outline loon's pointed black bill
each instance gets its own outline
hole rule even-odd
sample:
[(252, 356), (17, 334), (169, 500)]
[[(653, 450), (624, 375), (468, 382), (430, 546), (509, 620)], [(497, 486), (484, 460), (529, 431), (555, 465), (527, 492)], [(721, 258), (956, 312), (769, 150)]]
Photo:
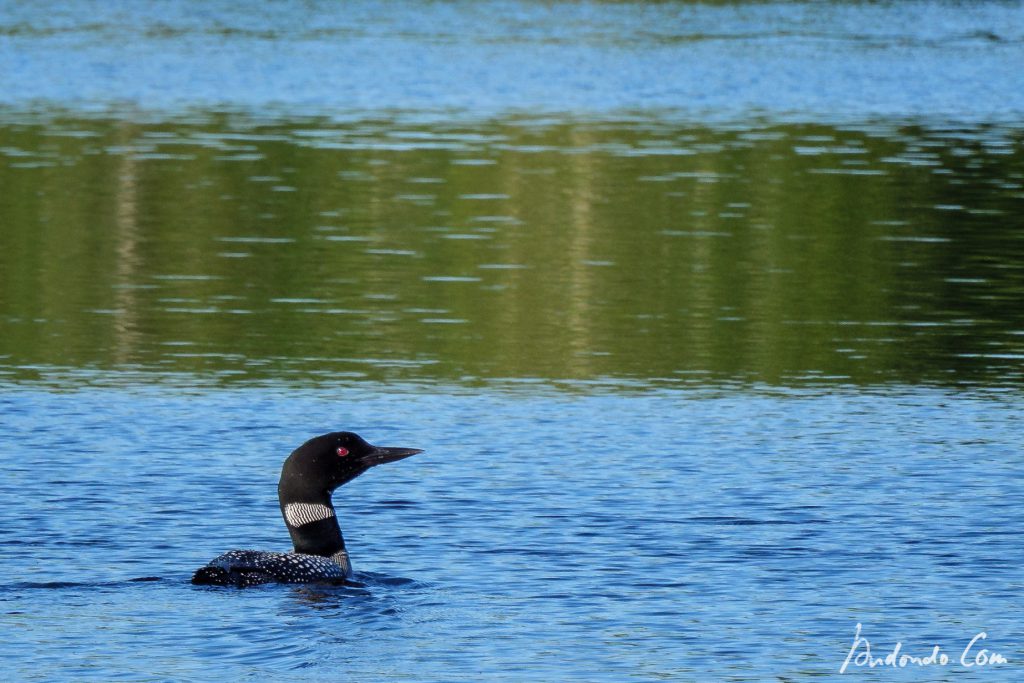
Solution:
[(421, 449), (394, 447), (374, 447), (371, 451), (361, 457), (362, 462), (370, 467), (386, 463), (394, 462), (422, 452)]

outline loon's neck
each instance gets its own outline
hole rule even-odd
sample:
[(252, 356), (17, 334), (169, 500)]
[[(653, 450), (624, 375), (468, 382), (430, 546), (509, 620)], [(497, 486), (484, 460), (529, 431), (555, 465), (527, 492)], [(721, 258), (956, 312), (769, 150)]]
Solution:
[(322, 492), (306, 495), (287, 495), (281, 490), (280, 495), (280, 507), (294, 545), (295, 552), (330, 557), (341, 554), (347, 559), (344, 540), (336, 516), (330, 493)]

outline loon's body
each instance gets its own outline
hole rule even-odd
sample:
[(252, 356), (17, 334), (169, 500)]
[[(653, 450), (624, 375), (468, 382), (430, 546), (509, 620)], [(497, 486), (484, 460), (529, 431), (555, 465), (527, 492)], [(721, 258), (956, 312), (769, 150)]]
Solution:
[(192, 584), (207, 585), (229, 585), (243, 587), (267, 583), (344, 583), (351, 575), (351, 567), (332, 558), (291, 552), (277, 552), (246, 550), (233, 550), (220, 555), (205, 566), (196, 571), (192, 579)]
[(281, 510), (293, 542), (294, 552), (272, 552), (248, 550), (233, 550), (219, 556), (195, 572), (191, 583), (203, 585), (227, 585), (243, 587), (265, 583), (344, 583), (353, 573), (331, 498), (333, 491), (377, 464), (395, 461), (422, 452), (418, 449), (374, 447), (352, 432), (334, 432), (311, 439), (294, 451), (285, 462), (278, 487)]

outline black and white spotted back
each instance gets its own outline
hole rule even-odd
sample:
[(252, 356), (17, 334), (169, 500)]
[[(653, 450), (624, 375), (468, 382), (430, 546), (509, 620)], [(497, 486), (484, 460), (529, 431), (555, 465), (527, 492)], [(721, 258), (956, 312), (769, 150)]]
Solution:
[(305, 554), (246, 550), (233, 550), (219, 556), (195, 572), (191, 583), (199, 585), (222, 585), (244, 587), (267, 583), (344, 583), (351, 571), (347, 554), (343, 550), (332, 557)]

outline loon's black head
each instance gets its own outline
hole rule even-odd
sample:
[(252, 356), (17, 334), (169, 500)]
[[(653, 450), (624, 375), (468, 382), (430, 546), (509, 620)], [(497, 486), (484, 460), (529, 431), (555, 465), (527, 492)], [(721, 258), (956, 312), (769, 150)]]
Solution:
[(294, 494), (293, 500), (299, 500), (311, 494), (328, 494), (376, 465), (396, 461), (421, 452), (420, 449), (373, 446), (353, 432), (332, 432), (311, 439), (295, 450), (285, 462), (278, 491), (287, 491)]
[(331, 556), (344, 551), (344, 544), (331, 499), (332, 492), (374, 466), (399, 460), (421, 452), (419, 449), (373, 446), (353, 432), (332, 432), (311, 439), (295, 450), (284, 463), (278, 489), (281, 510), (297, 553)]

